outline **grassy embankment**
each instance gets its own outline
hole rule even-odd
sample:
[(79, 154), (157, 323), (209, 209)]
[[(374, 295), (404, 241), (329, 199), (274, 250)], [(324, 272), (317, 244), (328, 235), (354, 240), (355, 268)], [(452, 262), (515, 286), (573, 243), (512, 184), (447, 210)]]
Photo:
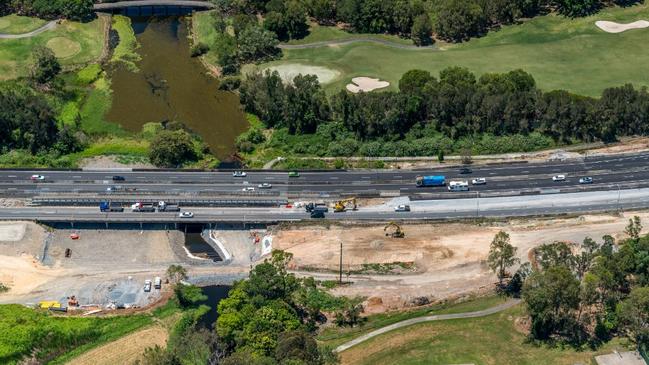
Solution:
[(39, 28), (48, 22), (45, 20), (36, 18), (20, 16), (13, 14), (4, 17), (0, 17), (0, 34), (21, 34), (30, 32)]
[(142, 315), (101, 317), (78, 317), (56, 316), (44, 311), (27, 308), (20, 305), (0, 305), (0, 364), (16, 364), (24, 357), (34, 353), (39, 360), (50, 361), (66, 353), (63, 358), (55, 360), (55, 363), (61, 363), (77, 354), (81, 353), (99, 345), (123, 336), (128, 333), (153, 323), (153, 315)]
[[(0, 39), (0, 80), (13, 79), (27, 75), (32, 61), (31, 54), (35, 46), (49, 46), (59, 58), (62, 65), (67, 66), (83, 65), (94, 61), (100, 57), (104, 43), (104, 29), (106, 18), (100, 17), (92, 21), (84, 23), (65, 21), (54, 29), (42, 33), (30, 38), (12, 39)], [(32, 30), (43, 24), (44, 20), (11, 15), (0, 18), (0, 26), (6, 23), (10, 24), (3, 29), (10, 29), (17, 32), (22, 29)], [(0, 32), (6, 31), (0, 28)]]
[[(359, 76), (376, 77), (391, 82), (390, 89), (396, 90), (401, 75), (410, 69), (425, 69), (435, 74), (449, 66), (464, 66), (478, 74), (489, 72), (504, 72), (519, 68), (531, 73), (535, 78), (540, 88), (545, 90), (564, 89), (583, 95), (598, 96), (604, 88), (630, 83), (640, 86), (649, 84), (649, 48), (644, 46), (649, 29), (633, 30), (617, 34), (606, 33), (595, 26), (595, 20), (607, 20), (626, 22), (649, 18), (649, 3), (625, 8), (608, 8), (593, 16), (575, 19), (552, 15), (538, 17), (519, 25), (506, 26), (483, 37), (458, 45), (438, 44), (444, 50), (434, 51), (409, 51), (371, 43), (356, 43), (348, 45), (297, 50), (284, 50), (284, 59), (258, 66), (262, 68), (272, 65), (296, 63), (329, 67), (341, 72), (341, 78), (325, 86), (328, 92), (338, 91), (354, 77)], [(344, 32), (331, 29), (327, 31), (319, 30), (317, 40), (336, 39), (348, 36)]]
[[(387, 364), (454, 364), (458, 363), (518, 365), (556, 365), (581, 363), (590, 364), (594, 355), (611, 352), (615, 348), (621, 348), (626, 345), (620, 339), (615, 339), (597, 350), (551, 347), (526, 342), (526, 335), (515, 327), (514, 320), (524, 314), (524, 308), (520, 305), (487, 317), (441, 321), (418, 324), (383, 334), (351, 348), (341, 354), (342, 364), (370, 364), (374, 365)], [(503, 299), (496, 297), (488, 297), (431, 311), (435, 314), (469, 312), (487, 308), (502, 303)], [(334, 328), (324, 332), (318, 338), (330, 346), (336, 346), (370, 331), (370, 329), (362, 329), (345, 331), (356, 332), (351, 335)], [(405, 319), (430, 314), (426, 310), (389, 315), (370, 316), (367, 326), (376, 323), (371, 329), (378, 328)]]

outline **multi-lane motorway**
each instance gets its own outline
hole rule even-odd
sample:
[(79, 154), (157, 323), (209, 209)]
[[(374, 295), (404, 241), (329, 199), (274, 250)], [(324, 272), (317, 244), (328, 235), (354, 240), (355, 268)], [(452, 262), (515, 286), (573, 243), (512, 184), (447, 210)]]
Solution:
[[(649, 183), (649, 153), (642, 154), (593, 157), (577, 160), (536, 163), (520, 163), (472, 167), (472, 174), (460, 174), (458, 167), (429, 170), (393, 170), (301, 172), (299, 177), (289, 178), (286, 172), (263, 171), (250, 171), (245, 178), (232, 177), (231, 172), (193, 172), (173, 171), (167, 172), (145, 171), (12, 171), (6, 170), (0, 171), (0, 195), (7, 196), (14, 194), (38, 195), (43, 193), (70, 192), (106, 193), (108, 187), (117, 186), (130, 189), (135, 196), (138, 192), (176, 194), (185, 193), (220, 194), (239, 191), (248, 186), (254, 187), (262, 183), (271, 183), (273, 188), (262, 192), (266, 194), (301, 193), (357, 193), (383, 191), (396, 191), (403, 195), (427, 192), (444, 193), (452, 197), (454, 193), (446, 191), (443, 187), (415, 188), (415, 178), (419, 175), (445, 175), (448, 180), (470, 180), (477, 177), (487, 178), (487, 184), (482, 186), (472, 186), (471, 190), (485, 193), (547, 189), (560, 189), (579, 186), (579, 177), (593, 176), (593, 186), (602, 188), (623, 189), (642, 186)], [(568, 179), (563, 182), (553, 182), (551, 176), (564, 173)], [(46, 179), (34, 182), (29, 179), (32, 174), (42, 174)], [(125, 176), (125, 181), (112, 182), (113, 175)], [(257, 189), (249, 195), (259, 194), (261, 190)]]
[[(372, 192), (391, 192), (391, 196), (412, 196), (423, 193), (437, 193), (439, 197), (458, 199), (411, 202), (412, 213), (395, 213), (390, 206), (364, 207), (357, 211), (342, 213), (329, 213), (327, 218), (338, 219), (427, 219), (484, 216), (502, 216), (568, 213), (649, 207), (649, 180), (649, 153), (590, 157), (578, 160), (474, 166), (471, 174), (461, 174), (458, 166), (429, 170), (384, 170), (322, 171), (300, 172), (300, 177), (289, 177), (286, 172), (270, 171), (248, 171), (246, 177), (233, 177), (230, 171), (191, 172), (185, 171), (78, 171), (38, 171), (0, 170), (0, 197), (25, 196), (74, 196), (81, 193), (103, 197), (108, 196), (107, 187), (121, 186), (134, 201), (145, 192), (149, 196), (177, 194), (182, 201), (182, 194), (210, 196), (221, 196), (263, 183), (271, 183), (273, 188), (246, 193), (254, 198), (258, 194), (269, 194), (276, 197), (298, 196), (303, 193), (329, 195), (340, 193), (351, 195)], [(174, 222), (183, 220), (173, 213), (100, 213), (96, 207), (78, 208), (44, 207), (0, 208), (0, 219), (32, 219), (46, 221)], [(252, 221), (263, 222), (306, 219), (308, 215), (301, 209), (279, 208), (187, 208), (195, 212), (194, 221)], [(487, 184), (483, 186), (471, 186), (471, 200), (466, 195), (447, 191), (444, 187), (417, 188), (414, 183), (417, 175), (446, 175), (447, 180), (470, 180), (477, 177), (487, 178)], [(593, 185), (580, 185), (578, 179), (587, 176), (593, 177)], [(565, 174), (567, 181), (553, 182), (552, 175)], [(43, 175), (45, 179), (34, 181), (29, 178), (34, 174)], [(114, 175), (124, 176), (125, 181), (111, 181)], [(535, 190), (539, 195), (520, 195)]]

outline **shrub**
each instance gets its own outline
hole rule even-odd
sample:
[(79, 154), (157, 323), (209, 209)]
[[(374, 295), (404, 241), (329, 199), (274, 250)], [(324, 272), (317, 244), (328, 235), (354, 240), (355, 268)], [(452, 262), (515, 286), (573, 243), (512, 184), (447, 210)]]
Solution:
[(191, 57), (196, 57), (201, 56), (205, 54), (209, 51), (209, 46), (204, 43), (200, 42), (198, 42), (191, 47), (190, 53)]

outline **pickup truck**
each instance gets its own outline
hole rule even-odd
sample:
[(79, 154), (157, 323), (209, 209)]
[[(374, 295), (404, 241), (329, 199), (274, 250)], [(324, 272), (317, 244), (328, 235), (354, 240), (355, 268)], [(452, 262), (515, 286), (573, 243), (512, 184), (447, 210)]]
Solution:
[(101, 212), (122, 212), (125, 210), (124, 209), (121, 205), (121, 204), (114, 202), (101, 202), (99, 207)]

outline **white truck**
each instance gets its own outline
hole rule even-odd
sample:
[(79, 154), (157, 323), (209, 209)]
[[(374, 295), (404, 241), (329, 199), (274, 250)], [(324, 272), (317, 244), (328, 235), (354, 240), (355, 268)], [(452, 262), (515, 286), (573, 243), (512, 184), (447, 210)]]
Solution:
[(451, 181), (448, 185), (448, 190), (451, 191), (469, 191), (469, 185), (467, 181)]

